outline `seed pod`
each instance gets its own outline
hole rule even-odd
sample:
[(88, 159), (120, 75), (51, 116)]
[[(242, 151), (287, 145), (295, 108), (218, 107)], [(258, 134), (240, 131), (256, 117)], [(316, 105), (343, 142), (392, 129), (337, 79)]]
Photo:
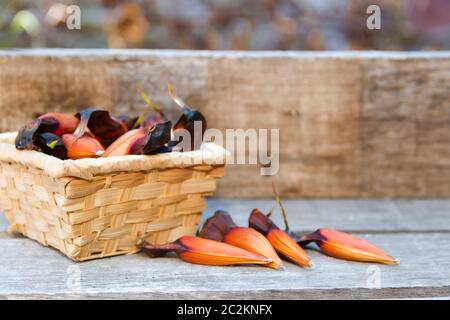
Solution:
[(248, 251), (268, 258), (272, 260), (272, 263), (265, 265), (275, 269), (281, 268), (281, 261), (271, 244), (262, 234), (252, 228), (238, 227), (227, 212), (220, 210), (215, 212), (214, 216), (206, 220), (199, 235), (200, 237), (217, 241), (221, 241)]
[(258, 209), (253, 209), (253, 210), (249, 218), (249, 227), (253, 228), (265, 235), (266, 237), (278, 253), (283, 257), (303, 267), (311, 267), (312, 265), (311, 260), (300, 246), (287, 234), (276, 226), (272, 221), (272, 220), (265, 215)]
[(145, 128), (137, 128), (139, 129), (134, 129), (127, 132), (116, 140), (108, 147), (103, 155), (105, 157), (122, 156), (132, 154), (132, 150), (135, 144), (140, 140), (145, 138), (147, 134)]
[(77, 138), (74, 134), (65, 134), (62, 138), (67, 149), (67, 157), (71, 159), (92, 158), (96, 158), (102, 156), (104, 152), (104, 148), (103, 147), (98, 140), (88, 133), (84, 133), (81, 137)]
[(150, 256), (153, 257), (159, 256), (169, 252), (174, 252), (183, 260), (190, 263), (196, 264), (220, 266), (248, 264), (267, 264), (272, 261), (269, 259), (230, 245), (216, 241), (190, 236), (183, 236), (174, 242), (161, 245), (151, 245), (142, 241), (137, 244), (146, 253)]
[(15, 141), (15, 145), (17, 149), (34, 150), (40, 150), (39, 146), (36, 145), (36, 137), (42, 133), (52, 133), (59, 136), (63, 134), (73, 132), (77, 126), (79, 121), (75, 116), (59, 113), (47, 113), (29, 122), (19, 130), (18, 134)]
[(37, 149), (37, 146), (35, 144), (35, 137), (39, 134), (39, 130), (42, 125), (42, 119), (34, 119), (28, 123), (20, 129), (17, 136), (15, 140), (15, 145), (17, 149), (24, 150), (30, 150)]
[(160, 152), (158, 151), (164, 151), (164, 147), (170, 140), (170, 135), (172, 126), (170, 121), (165, 122), (156, 124), (150, 128), (142, 128), (145, 134), (144, 137), (139, 138), (132, 142), (129, 150), (130, 154), (134, 154), (138, 155), (143, 154), (155, 154)]
[(66, 158), (67, 154), (67, 150), (63, 141), (60, 137), (54, 134), (50, 133), (41, 133), (36, 136), (36, 144), (40, 149), (43, 153), (54, 156), (62, 160)]
[(364, 262), (373, 262), (385, 264), (399, 264), (398, 260), (392, 257), (376, 246), (365, 240), (346, 233), (326, 228), (320, 228), (313, 233), (302, 237), (298, 240), (301, 245), (305, 245), (311, 242), (315, 242), (319, 247), (322, 252), (330, 256), (341, 259)]
[[(203, 138), (205, 132), (207, 128), (207, 123), (205, 118), (202, 113), (197, 110), (191, 108), (182, 100), (175, 94), (173, 87), (169, 81), (167, 81), (167, 85), (169, 94), (175, 103), (181, 108), (182, 114), (178, 120), (173, 127), (174, 135), (176, 135), (176, 130), (184, 129), (188, 131), (190, 135), (191, 139), (191, 150), (195, 150), (200, 148)], [(195, 124), (197, 123), (201, 124), (201, 132), (200, 136), (196, 135)], [(181, 141), (175, 141), (178, 143)], [(172, 144), (176, 144), (173, 141)]]
[(149, 154), (153, 153), (166, 144), (170, 141), (172, 124), (170, 120), (165, 122), (156, 124), (148, 130), (147, 139), (142, 149), (142, 153)]
[(104, 155), (104, 157), (120, 156), (132, 154), (153, 154), (162, 151), (169, 152), (164, 150), (165, 144), (170, 141), (171, 123), (172, 122), (168, 121), (163, 123), (157, 124), (150, 128), (140, 128), (131, 130), (123, 135), (108, 147)]
[(85, 108), (75, 115), (81, 120), (74, 134), (78, 139), (85, 133), (89, 131), (102, 142), (105, 147), (109, 146), (113, 142), (128, 130), (125, 124), (117, 118), (111, 117), (108, 111), (92, 108)]
[(54, 122), (55, 128), (50, 132), (61, 137), (64, 134), (69, 133), (73, 133), (76, 129), (79, 123), (79, 119), (76, 116), (62, 113), (55, 112), (52, 112), (39, 116), (39, 119), (43, 120), (49, 124)]

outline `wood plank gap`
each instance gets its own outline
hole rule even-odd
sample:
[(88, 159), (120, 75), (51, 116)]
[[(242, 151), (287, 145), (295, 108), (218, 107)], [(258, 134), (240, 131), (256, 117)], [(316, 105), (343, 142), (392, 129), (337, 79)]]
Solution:
[(177, 300), (194, 299), (206, 299), (210, 300), (221, 299), (264, 299), (276, 300), (279, 299), (304, 299), (302, 300), (315, 299), (323, 300), (330, 299), (336, 299), (340, 300), (349, 299), (417, 299), (432, 298), (436, 299), (447, 298), (450, 293), (450, 286), (445, 286), (441, 287), (428, 287), (394, 288), (372, 289), (361, 288), (353, 289), (331, 289), (309, 290), (266, 290), (222, 291), (191, 291), (169, 292), (108, 292), (86, 293), (43, 294), (41, 293), (17, 294), (0, 295), (0, 299), (116, 299), (120, 300), (124, 299), (137, 300), (152, 299), (156, 300), (169, 299)]

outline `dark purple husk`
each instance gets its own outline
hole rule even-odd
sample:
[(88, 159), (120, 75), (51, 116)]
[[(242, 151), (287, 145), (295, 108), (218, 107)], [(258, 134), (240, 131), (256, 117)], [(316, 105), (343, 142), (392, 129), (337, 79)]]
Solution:
[(142, 150), (144, 154), (149, 154), (153, 153), (166, 145), (170, 141), (172, 124), (171, 121), (167, 121), (163, 123), (156, 124), (151, 128), (148, 135), (147, 140)]

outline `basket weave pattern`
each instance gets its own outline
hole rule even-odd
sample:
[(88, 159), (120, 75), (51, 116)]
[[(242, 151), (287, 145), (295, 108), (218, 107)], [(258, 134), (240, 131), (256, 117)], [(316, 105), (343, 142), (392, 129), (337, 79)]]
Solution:
[(45, 175), (42, 170), (27, 167), (20, 164), (1, 162), (0, 167), (0, 198), (3, 209), (10, 224), (10, 231), (16, 231), (43, 244), (57, 248), (71, 258), (78, 261), (136, 252), (136, 241), (139, 235), (143, 236), (151, 243), (162, 243), (174, 240), (180, 236), (188, 234), (193, 235), (205, 206), (204, 197), (212, 194), (216, 186), (216, 179), (224, 175), (224, 166), (201, 165), (188, 168), (177, 168), (145, 172), (125, 173), (95, 177), (92, 182), (77, 178), (55, 178)]
[[(16, 133), (0, 133), (0, 203), (10, 225), (9, 232), (18, 232), (41, 243), (58, 249), (75, 261), (80, 261), (116, 255), (138, 252), (136, 244), (138, 238), (143, 236), (149, 243), (157, 244), (172, 241), (183, 235), (194, 235), (202, 213), (205, 208), (205, 196), (212, 195), (216, 188), (216, 180), (224, 175), (224, 162), (221, 162), (226, 151), (216, 145), (210, 145), (209, 160), (218, 160), (214, 162), (207, 162), (202, 151), (163, 154), (154, 156), (129, 156), (113, 158), (70, 160), (63, 161), (36, 151), (22, 151), (16, 150), (13, 143)], [(177, 159), (188, 159), (193, 160), (192, 164), (185, 165), (175, 161)]]

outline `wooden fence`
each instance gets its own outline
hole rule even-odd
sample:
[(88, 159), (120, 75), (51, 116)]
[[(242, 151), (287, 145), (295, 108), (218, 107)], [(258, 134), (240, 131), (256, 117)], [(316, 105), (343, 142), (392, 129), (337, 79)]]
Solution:
[[(276, 178), (282, 196), (301, 197), (450, 197), (450, 53), (334, 52), (233, 52), (134, 50), (79, 50), (24, 50), (0, 51), (0, 131), (14, 130), (36, 114), (51, 110), (70, 112), (89, 106), (100, 106), (116, 113), (138, 114), (145, 106), (136, 90), (139, 85), (159, 104), (175, 116), (177, 110), (168, 97), (164, 81), (170, 78), (182, 98), (205, 113), (210, 126), (223, 130), (229, 128), (280, 128), (280, 171)], [(235, 197), (266, 197), (272, 195), (270, 179), (260, 176), (258, 166), (234, 165), (229, 167), (225, 177), (219, 184), (217, 195)]]

